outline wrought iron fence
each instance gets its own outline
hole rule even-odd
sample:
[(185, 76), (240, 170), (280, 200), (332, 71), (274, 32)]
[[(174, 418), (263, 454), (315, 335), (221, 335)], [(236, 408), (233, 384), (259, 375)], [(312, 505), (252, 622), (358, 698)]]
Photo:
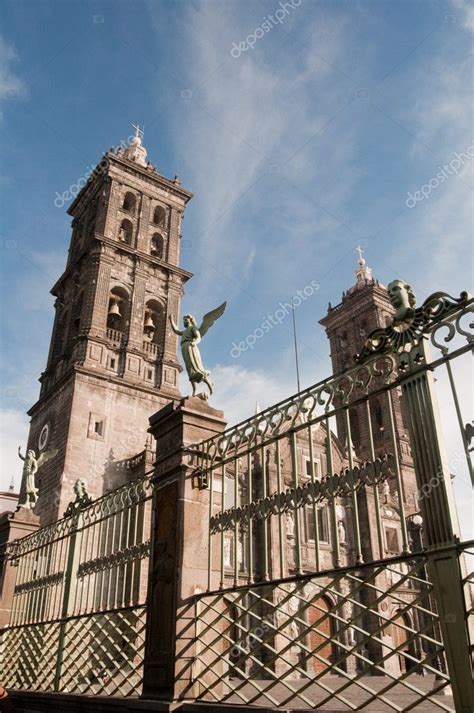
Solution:
[[(471, 686), (466, 618), (473, 605), (463, 560), (457, 565), (460, 537), (452, 504), (452, 486), (439, 427), (432, 375), (447, 376), (449, 401), (458, 425), (457, 436), (463, 459), (472, 478), (469, 429), (461, 405), (462, 387), (456, 384), (454, 363), (472, 351), (472, 299), (466, 292), (456, 299), (437, 292), (396, 328), (392, 324), (371, 334), (352, 368), (324, 380), (241, 423), (193, 447), (200, 485), (209, 491), (208, 592), (196, 597), (196, 654), (195, 673), (198, 695), (207, 700), (296, 707), (328, 704), (332, 697), (348, 709), (364, 709), (376, 700), (383, 710), (470, 710), (462, 689)], [(445, 590), (446, 579), (454, 581), (452, 608)], [(454, 703), (443, 696), (453, 675)], [(378, 682), (366, 680), (369, 675), (382, 676)], [(462, 581), (467, 587), (462, 601)]]
[[(196, 615), (198, 630), (194, 676), (200, 699), (235, 704), (320, 709), (330, 705), (340, 710), (371, 710), (371, 704), (377, 703), (376, 711), (454, 711), (434, 588), (427, 571), (427, 556), (421, 555), (398, 557), (357, 567), (346, 567), (311, 575), (305, 575), (200, 594), (196, 598)], [(467, 550), (467, 544), (457, 550)]]
[(17, 570), (10, 625), (2, 631), (0, 649), (3, 686), (27, 690), (46, 690), (131, 695), (137, 695), (141, 692), (145, 629), (145, 605), (150, 542), (151, 488), (149, 476), (121, 487), (93, 502), (90, 506), (11, 544), (9, 548), (9, 566), (15, 566)]

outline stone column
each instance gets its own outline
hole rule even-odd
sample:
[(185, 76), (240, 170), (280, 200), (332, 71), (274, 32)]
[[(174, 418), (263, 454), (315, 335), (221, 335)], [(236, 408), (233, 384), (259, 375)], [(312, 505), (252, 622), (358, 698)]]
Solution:
[(5, 557), (7, 553), (7, 545), (14, 540), (25, 537), (38, 530), (40, 526), (40, 521), (38, 516), (33, 513), (30, 509), (19, 507), (15, 513), (4, 513), (0, 518), (0, 622), (0, 630), (9, 624), (18, 569), (14, 564), (14, 560), (6, 560)]
[(214, 409), (198, 397), (184, 398), (176, 407), (172, 402), (150, 418), (150, 430), (157, 442), (157, 459), (155, 465), (149, 587), (144, 675), (143, 698), (152, 698), (171, 703), (176, 700), (192, 696), (192, 671), (194, 659), (195, 621), (194, 593), (206, 590), (208, 570), (209, 489), (201, 489), (195, 472), (196, 459), (189, 447), (223, 431), (225, 427), (223, 413)]
[(470, 661), (470, 645), (466, 621), (462, 574), (456, 547), (459, 535), (450, 475), (441, 432), (433, 376), (426, 366), (430, 361), (427, 344), (423, 341), (408, 353), (403, 353), (399, 358), (399, 368), (402, 379), (402, 390), (408, 417), (414, 464), (420, 498), (420, 507), (423, 518), (424, 537), (427, 548), (428, 570), (434, 588), (441, 629), (456, 711), (460, 713), (471, 713), (474, 709), (474, 694)]

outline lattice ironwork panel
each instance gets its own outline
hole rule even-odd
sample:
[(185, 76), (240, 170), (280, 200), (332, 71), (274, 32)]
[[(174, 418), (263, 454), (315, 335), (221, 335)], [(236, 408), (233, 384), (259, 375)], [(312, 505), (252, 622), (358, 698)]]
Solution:
[[(0, 678), (2, 685), (15, 689), (91, 693), (103, 695), (137, 696), (141, 693), (145, 635), (146, 607), (131, 609), (79, 617), (60, 622), (32, 625), (4, 630), (0, 646)], [(56, 675), (60, 676), (55, 683)]]
[(60, 628), (59, 623), (47, 623), (26, 627), (22, 627), (4, 630), (1, 640), (0, 649), (0, 679), (6, 688), (30, 690), (53, 690), (59, 642)]
[(201, 699), (230, 703), (281, 706), (288, 708), (306, 708), (378, 711), (454, 711), (437, 614), (423, 557), (399, 559), (368, 567), (348, 569), (331, 576), (315, 575), (201, 595), (197, 599), (198, 625), (195, 676), (199, 684)]
[(66, 625), (63, 660), (61, 672), (60, 690), (102, 695), (138, 696), (141, 692), (145, 637), (146, 609), (143, 607), (138, 609), (110, 612), (72, 619)]

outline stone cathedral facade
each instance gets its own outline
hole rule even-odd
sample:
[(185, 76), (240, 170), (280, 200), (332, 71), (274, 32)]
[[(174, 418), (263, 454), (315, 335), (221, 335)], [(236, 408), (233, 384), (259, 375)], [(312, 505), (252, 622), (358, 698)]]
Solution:
[[(154, 447), (148, 432), (150, 417), (171, 401), (179, 402), (177, 340), (169, 325), (170, 315), (177, 323), (183, 286), (192, 275), (179, 266), (181, 227), (185, 206), (193, 195), (181, 186), (178, 178), (171, 180), (161, 176), (149, 162), (138, 135), (128, 148), (106, 153), (92, 177), (68, 209), (72, 219), (72, 233), (66, 269), (51, 291), (56, 298), (54, 324), (46, 369), (41, 376), (40, 400), (30, 409), (31, 425), (27, 447), (39, 452), (54, 448), (59, 452), (41, 468), (38, 480), (40, 495), (35, 511), (44, 526), (63, 516), (76, 479), (83, 479), (93, 499), (153, 469)], [(393, 312), (385, 288), (376, 280), (360, 254), (355, 284), (344, 293), (341, 303), (329, 309), (321, 323), (327, 330), (334, 374), (348, 369), (370, 331), (389, 322)], [(343, 418), (338, 416), (337, 433), (333, 433), (333, 466), (336, 471), (393, 451), (390, 406), (382, 400), (370, 405), (370, 425), (374, 453), (370, 452), (369, 424), (363, 404), (350, 409), (350, 439)], [(326, 507), (298, 524), (302, 543), (302, 569), (308, 572), (313, 568), (316, 529), (321, 546), (321, 570), (348, 563), (353, 560), (351, 509), (341, 501), (334, 517)], [(368, 561), (403, 551), (396, 483), (388, 481), (381, 506), (385, 552), (380, 552), (376, 540), (375, 503), (370, 492), (359, 505), (363, 520), (361, 560)], [(417, 512), (415, 476), (400, 401), (393, 404), (398, 457), (403, 474), (404, 513), (408, 517)], [(326, 429), (315, 429), (312, 464), (307, 442), (298, 443), (297, 463), (302, 483), (329, 473)], [(286, 575), (296, 572), (294, 551), (295, 523), (290, 517), (285, 524), (287, 548), (285, 553)], [(283, 450), (281, 454), (283, 485), (291, 488), (291, 455)], [(269, 454), (265, 469), (270, 489), (276, 478), (276, 459)], [(225, 567), (232, 571), (235, 546), (231, 539), (226, 540)], [(270, 553), (271, 576), (277, 576), (276, 556)], [(245, 542), (240, 542), (241, 566), (245, 570)], [(263, 465), (255, 460), (255, 483)], [(341, 546), (335, 557), (335, 538)], [(261, 567), (258, 556), (254, 566)]]

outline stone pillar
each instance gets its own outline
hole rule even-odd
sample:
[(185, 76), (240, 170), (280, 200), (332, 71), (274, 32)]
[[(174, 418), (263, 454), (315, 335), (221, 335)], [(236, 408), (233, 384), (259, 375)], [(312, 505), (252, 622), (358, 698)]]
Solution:
[(196, 459), (189, 447), (223, 431), (225, 427), (223, 413), (214, 409), (198, 397), (187, 397), (176, 406), (172, 402), (150, 418), (150, 430), (157, 442), (157, 459), (155, 465), (149, 587), (144, 675), (143, 698), (152, 698), (171, 703), (179, 699), (192, 696), (192, 671), (194, 659), (195, 619), (194, 593), (206, 590), (208, 570), (209, 489), (201, 489), (195, 472)]
[(470, 645), (466, 621), (462, 574), (456, 544), (459, 540), (459, 533), (449, 470), (445, 453), (432, 374), (425, 366), (430, 363), (428, 348), (422, 340), (410, 353), (403, 353), (399, 358), (399, 370), (402, 376), (402, 390), (408, 417), (414, 464), (420, 498), (420, 507), (423, 518), (424, 537), (427, 548), (428, 570), (434, 589), (455, 706), (457, 713), (471, 713), (474, 709), (474, 693), (469, 653)]
[(18, 570), (14, 564), (14, 560), (6, 560), (7, 548), (7, 544), (17, 539), (25, 537), (38, 530), (40, 526), (40, 518), (29, 509), (20, 507), (15, 513), (4, 513), (0, 518), (0, 630), (9, 624), (14, 592)]

